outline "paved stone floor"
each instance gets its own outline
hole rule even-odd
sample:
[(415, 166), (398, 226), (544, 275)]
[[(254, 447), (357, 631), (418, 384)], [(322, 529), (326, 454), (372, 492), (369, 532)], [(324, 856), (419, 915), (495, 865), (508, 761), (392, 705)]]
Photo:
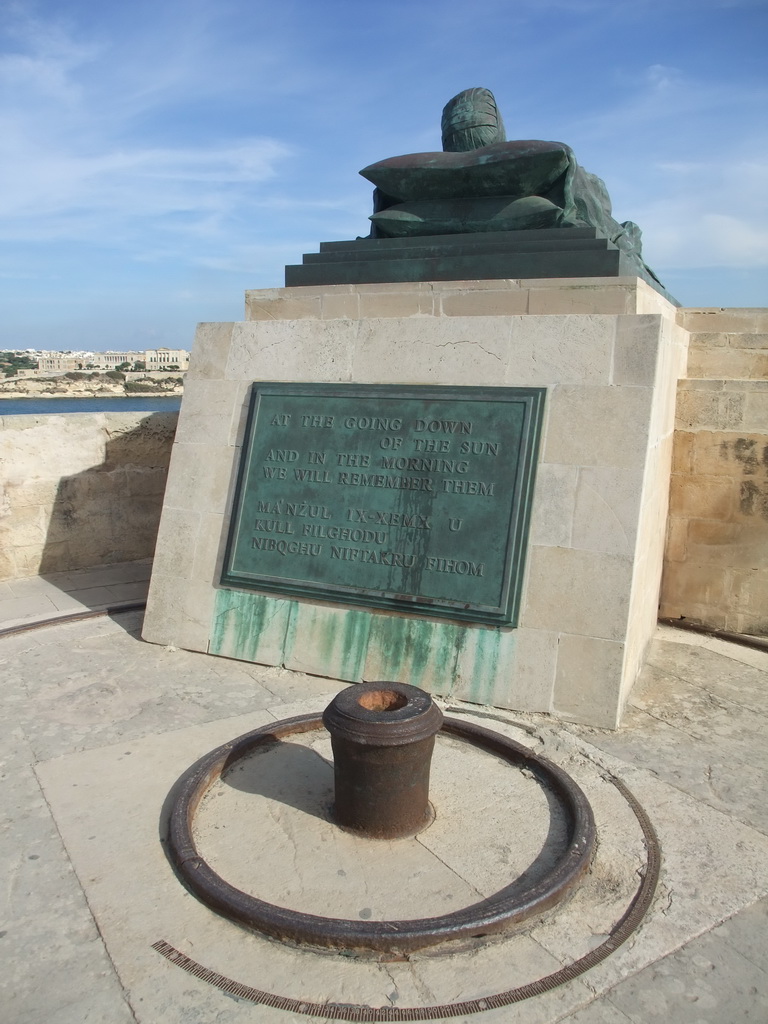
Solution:
[[(407, 961), (386, 962), (292, 948), (243, 931), (207, 910), (177, 882), (163, 853), (164, 802), (180, 772), (211, 748), (253, 728), (291, 715), (322, 710), (337, 688), (328, 680), (146, 644), (140, 640), (140, 612), (124, 612), (0, 637), (3, 684), (0, 720), (0, 867), (4, 881), (0, 918), (0, 1019), (6, 1024), (227, 1024), (323, 1020), (234, 998), (164, 960), (151, 946), (162, 938), (202, 964), (242, 983), (299, 999), (379, 1006), (425, 1006), (481, 997), (541, 978), (600, 944), (624, 911), (644, 864), (644, 846), (634, 817), (607, 780), (609, 772), (627, 783), (652, 817), (663, 848), (662, 878), (654, 902), (638, 933), (603, 963), (562, 987), (505, 1008), (450, 1019), (492, 1024), (605, 1024), (765, 1022), (768, 1018), (768, 812), (765, 798), (768, 722), (768, 654), (661, 627), (620, 732), (609, 732), (561, 724), (549, 718), (441, 702), (448, 713), (504, 733), (562, 765), (584, 789), (595, 811), (599, 844), (590, 874), (576, 895), (559, 910), (493, 942), (414, 955)], [(274, 902), (327, 915), (369, 918), (419, 916), (473, 902), (543, 859), (558, 836), (545, 802), (523, 773), (442, 739), (435, 754), (431, 794), (437, 813), (435, 824), (413, 840), (368, 845), (333, 829), (322, 816), (330, 795), (329, 752), (319, 734), (305, 744), (282, 744), (264, 765), (213, 790), (199, 812), (198, 846), (224, 876)], [(1, 585), (0, 626), (141, 598), (149, 567), (146, 563)]]
[(152, 564), (150, 559), (134, 562), (54, 573), (38, 577), (0, 582), (0, 629), (95, 609), (100, 609), (130, 602), (146, 600)]

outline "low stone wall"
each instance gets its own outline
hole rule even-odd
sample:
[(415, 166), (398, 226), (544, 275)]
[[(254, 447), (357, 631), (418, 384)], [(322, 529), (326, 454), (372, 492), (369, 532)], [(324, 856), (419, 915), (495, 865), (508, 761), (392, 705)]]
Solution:
[(680, 310), (679, 321), (690, 333), (688, 379), (679, 383), (667, 542), (660, 609), (661, 617), (682, 618), (719, 629), (768, 636), (768, 380), (768, 311), (758, 309)]
[(11, 415), (0, 417), (0, 464), (4, 467), (0, 479), (0, 579), (12, 579), (58, 571), (147, 558), (153, 554), (171, 450), (178, 413), (111, 412), (99, 413), (32, 415)]

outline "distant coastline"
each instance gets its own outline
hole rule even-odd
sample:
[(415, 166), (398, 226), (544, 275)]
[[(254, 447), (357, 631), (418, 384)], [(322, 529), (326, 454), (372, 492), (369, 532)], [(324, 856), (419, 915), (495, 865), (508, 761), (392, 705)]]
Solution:
[(119, 373), (72, 373), (50, 377), (13, 377), (0, 379), (0, 402), (7, 400), (27, 401), (37, 399), (53, 400), (70, 399), (81, 399), (89, 401), (108, 398), (123, 399), (155, 396), (160, 397), (179, 396), (183, 395), (183, 376), (166, 374), (156, 377), (131, 374), (129, 378)]
[(39, 393), (35, 394), (6, 392), (0, 392), (0, 402), (5, 401), (49, 400), (54, 401), (71, 399), (84, 400), (117, 399), (141, 399), (157, 397), (163, 398), (168, 397), (181, 397), (183, 393), (183, 387), (177, 390), (150, 392), (134, 394), (106, 391), (84, 393), (74, 392), (70, 394), (58, 393)]

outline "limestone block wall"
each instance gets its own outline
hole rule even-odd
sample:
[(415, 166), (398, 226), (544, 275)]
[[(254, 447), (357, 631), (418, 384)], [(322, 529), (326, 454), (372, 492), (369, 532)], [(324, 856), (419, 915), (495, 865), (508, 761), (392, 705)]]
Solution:
[(682, 618), (719, 629), (768, 636), (768, 362), (768, 311), (763, 309), (681, 309), (678, 322), (690, 332), (688, 378), (679, 384), (668, 529), (660, 610), (661, 617)]
[(178, 413), (111, 412), (56, 415), (12, 415), (0, 417), (0, 579), (7, 580), (51, 572), (147, 558), (153, 554), (167, 472)]

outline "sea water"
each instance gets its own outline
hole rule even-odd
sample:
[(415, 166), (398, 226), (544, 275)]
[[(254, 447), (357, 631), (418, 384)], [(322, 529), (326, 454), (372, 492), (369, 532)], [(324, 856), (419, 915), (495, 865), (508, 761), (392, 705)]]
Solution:
[(148, 396), (69, 398), (50, 398), (40, 397), (19, 399), (9, 398), (0, 398), (0, 416), (18, 414), (35, 415), (92, 412), (128, 412), (145, 411), (149, 413), (164, 411), (174, 412), (180, 410), (181, 396), (166, 396), (146, 395)]

